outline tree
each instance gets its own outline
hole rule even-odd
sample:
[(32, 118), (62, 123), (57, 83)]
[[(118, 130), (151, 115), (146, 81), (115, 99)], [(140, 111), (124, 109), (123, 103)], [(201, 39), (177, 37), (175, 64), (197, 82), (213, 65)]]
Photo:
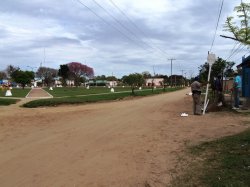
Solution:
[(142, 72), (142, 75), (144, 79), (147, 79), (152, 77), (152, 76), (149, 71), (146, 71)]
[(14, 71), (21, 69), (18, 67), (16, 67), (12, 65), (8, 65), (6, 69), (7, 75), (7, 77), (12, 78), (12, 76), (11, 76), (13, 72), (16, 72)]
[[(223, 58), (218, 57), (214, 64), (213, 65), (211, 70), (211, 74), (210, 83), (213, 90), (214, 88), (214, 80), (219, 74), (227, 76), (230, 76), (232, 73), (233, 72), (232, 67), (233, 67), (235, 63), (233, 62), (226, 62), (228, 61), (221, 59)], [(199, 74), (201, 82), (206, 82), (208, 74), (209, 69), (209, 65), (206, 63), (199, 67), (199, 70), (200, 74)]]
[(250, 10), (250, 3), (243, 3), (243, 1), (240, 5), (235, 7), (234, 10), (235, 11), (237, 12), (237, 15), (240, 21), (240, 26), (238, 26), (236, 22), (232, 21), (234, 20), (234, 17), (233, 16), (227, 17), (226, 21), (224, 25), (225, 31), (227, 31), (233, 34), (233, 36), (229, 36), (221, 35), (223, 37), (231, 39), (239, 42), (246, 45), (250, 45), (250, 30), (249, 26)]
[(97, 76), (96, 75), (95, 80), (106, 80), (107, 79), (105, 75), (100, 75), (102, 76)]
[(137, 86), (142, 86), (145, 82), (145, 81), (142, 74), (136, 73), (132, 73), (134, 74), (131, 74), (127, 76), (123, 76), (122, 80), (123, 80), (124, 83), (129, 85), (130, 87), (131, 85), (132, 95), (135, 95), (135, 92), (134, 91)]
[(66, 80), (68, 79), (70, 70), (69, 69), (68, 65), (66, 64), (62, 64), (64, 65), (60, 65), (60, 70), (59, 68), (58, 75), (63, 78), (62, 79), (61, 82), (62, 80), (62, 85), (65, 86), (67, 85)]
[(6, 79), (7, 77), (7, 76), (6, 72), (2, 71), (0, 71), (0, 80)]
[(86, 65), (82, 64), (78, 62), (72, 62), (68, 64), (67, 64), (69, 69), (70, 75), (70, 77), (74, 79), (75, 86), (79, 86), (80, 84), (80, 79), (81, 77), (90, 78), (94, 76), (94, 73), (93, 68), (89, 67)]
[(167, 75), (164, 75), (162, 76), (163, 80), (163, 84), (162, 82), (164, 90), (165, 92), (166, 86), (167, 83), (168, 85), (169, 79)]
[(117, 81), (117, 78), (114, 76), (107, 76), (106, 79), (108, 81)]
[(22, 88), (24, 89), (24, 88), (26, 84), (30, 84), (32, 79), (34, 79), (34, 72), (32, 71), (27, 71), (17, 70), (13, 72), (12, 72), (11, 76), (14, 82), (15, 81), (17, 83), (21, 84)]
[(46, 86), (50, 87), (53, 82), (55, 77), (57, 76), (58, 72), (57, 70), (52, 68), (46, 67), (39, 67), (39, 68), (36, 73), (38, 77), (40, 77), (42, 80), (44, 84), (45, 82)]

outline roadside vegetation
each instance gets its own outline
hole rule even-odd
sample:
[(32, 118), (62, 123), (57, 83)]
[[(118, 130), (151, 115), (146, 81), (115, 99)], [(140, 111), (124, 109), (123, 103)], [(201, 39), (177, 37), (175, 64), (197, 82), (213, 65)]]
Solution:
[[(43, 99), (31, 101), (27, 103), (24, 104), (23, 107), (34, 108), (38, 107), (51, 106), (55, 106), (69, 104), (82, 104), (98, 102), (105, 101), (116, 100), (120, 100), (129, 97), (147, 96), (150, 95), (159, 94), (165, 92), (175, 91), (182, 88), (171, 88), (165, 89), (165, 90), (161, 88), (162, 89), (155, 89), (152, 93), (151, 89), (147, 90), (136, 90), (134, 96), (131, 92), (131, 90), (129, 90), (117, 93), (110, 93), (110, 89), (108, 93), (100, 93), (99, 94), (100, 90), (97, 90), (97, 92), (89, 93), (94, 95), (77, 96), (73, 96), (72, 90), (67, 91), (67, 89), (63, 91), (64, 90), (58, 90), (57, 95), (65, 96), (60, 98)], [(75, 90), (76, 94), (77, 93), (79, 91)], [(85, 94), (80, 94), (83, 95)]]
[(246, 131), (236, 135), (227, 137), (217, 140), (210, 142), (204, 143), (200, 145), (190, 148), (191, 164), (190, 162), (185, 172), (179, 176), (174, 178), (172, 182), (171, 186), (206, 186), (210, 187), (227, 186), (233, 186), (248, 187), (250, 183), (250, 129), (246, 130)]
[[(10, 97), (14, 97), (23, 98), (28, 94), (31, 89), (32, 88), (24, 88), (26, 89), (18, 88), (14, 88), (12, 89), (11, 90), (12, 96), (7, 96)], [(5, 94), (7, 90), (5, 89), (1, 89), (0, 93), (0, 97), (5, 97)]]
[(19, 100), (20, 99), (9, 99), (5, 98), (7, 99), (3, 98), (5, 99), (1, 98), (0, 99), (0, 106), (6, 106), (17, 103)]

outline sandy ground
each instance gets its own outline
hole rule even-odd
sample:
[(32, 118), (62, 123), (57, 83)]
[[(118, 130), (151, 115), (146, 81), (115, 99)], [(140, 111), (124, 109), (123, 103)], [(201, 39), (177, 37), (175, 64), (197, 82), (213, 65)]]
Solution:
[[(204, 116), (192, 116), (192, 97), (185, 95), (190, 90), (181, 90), (181, 91), (131, 100), (76, 106), (65, 106), (53, 108), (25, 109), (14, 105), (0, 108), (0, 186), (9, 187), (15, 186), (30, 187), (63, 187), (108, 187), (112, 186), (117, 187), (153, 186), (160, 187), (168, 184), (175, 169), (178, 165), (180, 155), (185, 153), (186, 146), (232, 134), (242, 131), (248, 127), (246, 124), (249, 119), (225, 112), (209, 113)], [(189, 117), (179, 117), (182, 112), (188, 113)]]
[(31, 91), (27, 94), (26, 98), (50, 98), (54, 97), (47, 92), (41, 88), (35, 88), (31, 89)]

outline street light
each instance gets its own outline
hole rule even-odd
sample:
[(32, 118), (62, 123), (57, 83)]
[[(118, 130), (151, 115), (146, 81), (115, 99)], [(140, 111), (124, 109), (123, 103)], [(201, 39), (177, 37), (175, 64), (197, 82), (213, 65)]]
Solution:
[(34, 72), (34, 68), (38, 68), (37, 67), (27, 66), (27, 67), (32, 69), (32, 72)]
[[(35, 75), (34, 68), (38, 68), (37, 67), (27, 66), (28, 68), (32, 68), (31, 69), (34, 74), (35, 77)], [(36, 87), (35, 82), (35, 78), (32, 86)]]

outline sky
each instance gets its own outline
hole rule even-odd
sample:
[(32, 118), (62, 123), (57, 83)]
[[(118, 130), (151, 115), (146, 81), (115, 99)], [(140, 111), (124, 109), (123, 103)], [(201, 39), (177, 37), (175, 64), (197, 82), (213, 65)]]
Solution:
[[(72, 62), (79, 62), (93, 68), (96, 75), (116, 76), (120, 78), (131, 73), (141, 73), (145, 71), (155, 74), (171, 75), (171, 58), (172, 62), (172, 74), (182, 75), (188, 77), (198, 75), (198, 67), (206, 62), (208, 51), (215, 53), (217, 57), (234, 61), (239, 64), (243, 55), (249, 55), (247, 47), (236, 45), (233, 40), (223, 38), (218, 35), (222, 34), (230, 36), (223, 28), (226, 18), (235, 14), (233, 10), (235, 6), (240, 4), (240, 0), (225, 0), (223, 6), (217, 32), (216, 27), (222, 0), (52, 0), (0, 0), (0, 70), (4, 70), (10, 64), (19, 67), (23, 70), (31, 70), (35, 71), (41, 66), (59, 69), (60, 65)], [(215, 32), (216, 32), (214, 43), (211, 49)]]

